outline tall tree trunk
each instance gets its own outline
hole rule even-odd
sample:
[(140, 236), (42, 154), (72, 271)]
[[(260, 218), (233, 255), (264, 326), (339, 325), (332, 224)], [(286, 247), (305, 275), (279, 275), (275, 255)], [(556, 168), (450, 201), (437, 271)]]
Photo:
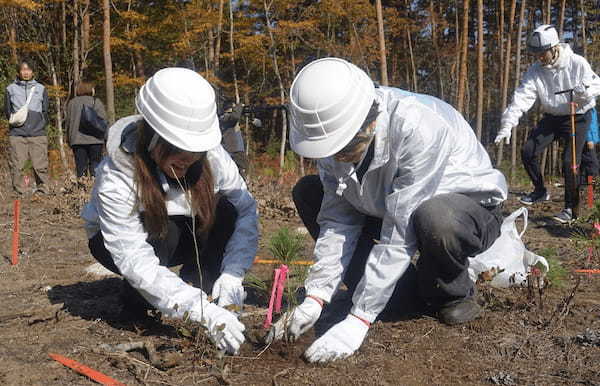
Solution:
[(214, 37), (212, 28), (208, 28), (208, 53), (207, 57), (208, 65), (214, 69), (215, 61), (215, 35)]
[(571, 45), (573, 48), (578, 47), (578, 39), (579, 39), (578, 35), (577, 22), (577, 1), (572, 1), (570, 5), (571, 13), (571, 24), (572, 40)]
[(224, 0), (219, 0), (219, 14), (217, 27), (216, 38), (215, 48), (214, 67), (215, 72), (219, 69), (220, 61), (221, 39), (221, 35), (223, 20)]
[(76, 89), (80, 81), (80, 62), (79, 39), (79, 4), (78, 0), (73, 0), (73, 49), (72, 53), (73, 67), (73, 82), (74, 90), (76, 93)]
[(67, 24), (66, 17), (66, 1), (68, 0), (62, 0), (61, 3), (61, 24), (62, 29), (61, 31), (61, 35), (62, 53), (66, 55), (67, 49), (67, 27), (66, 22)]
[(105, 72), (106, 92), (107, 115), (110, 124), (114, 123), (115, 119), (114, 92), (112, 65), (110, 39), (111, 35), (110, 18), (110, 0), (103, 0), (103, 52)]
[(587, 58), (587, 41), (586, 26), (585, 9), (584, 4), (584, 0), (580, 0), (580, 9), (581, 17), (580, 15), (581, 20), (580, 22), (581, 30), (582, 46), (583, 56)]
[[(442, 68), (439, 49), (438, 45), (437, 28), (437, 24), (436, 20), (437, 14), (434, 9), (434, 1), (430, 0), (429, 6), (430, 10), (432, 37), (432, 42), (436, 57), (437, 70), (436, 71), (438, 82), (438, 95), (440, 99), (444, 100), (444, 86), (442, 72)], [(396, 56), (394, 54), (394, 59)]]
[(551, 0), (545, 0), (545, 8), (544, 13), (543, 11), (545, 17), (544, 24), (551, 24), (552, 9), (551, 4)]
[(406, 29), (408, 46), (412, 73), (412, 81), (413, 79), (412, 86), (413, 92), (418, 92), (417, 78), (417, 74), (416, 69), (414, 57), (412, 45), (412, 41), (410, 31), (411, 30), (407, 27)]
[(134, 53), (135, 64), (136, 70), (136, 76), (142, 78), (146, 78), (145, 71), (144, 61), (140, 50), (135, 50)]
[(235, 97), (236, 103), (240, 103), (240, 99), (239, 92), (235, 62), (235, 56), (234, 39), (233, 35), (234, 31), (233, 5), (233, 1), (231, 0), (229, 2), (229, 7), (230, 29), (230, 50), (232, 66), (232, 70), (234, 83)]
[(387, 68), (387, 62), (385, 44), (384, 26), (381, 0), (376, 0), (375, 2), (376, 8), (378, 27), (379, 46), (380, 54), (380, 61), (381, 81), (382, 86), (389, 86)]
[(81, 33), (81, 61), (80, 78), (87, 66), (87, 58), (90, 48), (90, 0), (82, 0), (83, 2)]
[(540, 169), (541, 171), (542, 177), (545, 178), (546, 174), (546, 168), (548, 156), (548, 148), (547, 148), (543, 150)]
[[(454, 71), (451, 72), (454, 77), (453, 82), (452, 80), (453, 89), (456, 90), (453, 96), (455, 100), (455, 105), (458, 105), (459, 101), (458, 96), (459, 80), (460, 76), (461, 58), (462, 51), (461, 48), (461, 42), (459, 12), (459, 1), (457, 0), (455, 2), (455, 58)], [(405, 66), (406, 68), (409, 66)]]
[[(502, 90), (502, 87), (504, 83), (504, 73), (502, 70), (504, 67), (504, 25), (505, 13), (504, 0), (499, 0), (499, 4), (498, 35), (498, 48), (499, 46), (498, 55), (499, 57), (497, 71), (499, 75), (499, 79), (498, 90)], [(501, 112), (502, 111), (500, 102), (499, 108)]]
[[(520, 71), (521, 61), (521, 50), (522, 34), (525, 16), (525, 11), (527, 3), (527, 0), (521, 0), (520, 11), (516, 40), (515, 76), (514, 89), (518, 87), (519, 83), (521, 70)], [(513, 181), (516, 173), (518, 138), (518, 125), (512, 129), (511, 158), (511, 172), (510, 174), (511, 182)]]
[(554, 176), (558, 176), (559, 164), (559, 143), (556, 141), (554, 141), (551, 146), (552, 151), (551, 152), (552, 159), (551, 168), (551, 175)]
[[(271, 22), (269, 14), (270, 10), (266, 0), (263, 0), (264, 9), (265, 11), (266, 27), (269, 34), (271, 46), (270, 50), (272, 54), (274, 70), (279, 84), (280, 92), (280, 98), (281, 104), (285, 104), (285, 91), (278, 64), (276, 44), (271, 27)], [(282, 132), (280, 152), (280, 174), (282, 176), (285, 159), (285, 152), (287, 136), (287, 114), (286, 110), (281, 110), (282, 118)]]
[(8, 21), (8, 44), (10, 48), (10, 51), (11, 61), (14, 65), (18, 65), (18, 60), (16, 44), (17, 44), (17, 35), (15, 23), (15, 19)]
[(565, 9), (566, 4), (566, 0), (561, 0), (561, 3), (559, 17), (559, 38), (563, 38), (564, 29)]
[(462, 36), (460, 69), (459, 74), (457, 104), (457, 110), (462, 113), (464, 110), (465, 89), (467, 81), (467, 73), (468, 51), (468, 36), (469, 14), (469, 0), (463, 0), (463, 19), (461, 35)]
[[(508, 96), (508, 86), (510, 75), (511, 44), (514, 26), (514, 22), (509, 24), (509, 31), (506, 46), (504, 65), (503, 73), (504, 71), (501, 99), (501, 111), (504, 111), (506, 109)], [(503, 142), (501, 142), (497, 149), (497, 166), (501, 165), (503, 158)], [(511, 0), (510, 13), (509, 20), (513, 21), (515, 17), (516, 7), (516, 0)]]
[(483, 110), (484, 88), (484, 79), (483, 74), (484, 64), (484, 60), (483, 56), (484, 52), (483, 15), (484, 15), (483, 0), (477, 0), (478, 18), (477, 41), (477, 91), (476, 136), (478, 140), (481, 140), (483, 121)]
[[(64, 149), (63, 131), (61, 113), (62, 113), (61, 104), (61, 100), (58, 91), (55, 98), (56, 108), (56, 125), (58, 133), (57, 137), (58, 139), (59, 150), (62, 163), (63, 169), (66, 173), (68, 170), (68, 166), (66, 156)], [(59, 90), (59, 86), (54, 63), (53, 60), (50, 63), (50, 71), (51, 69), (53, 87), (57, 90)]]

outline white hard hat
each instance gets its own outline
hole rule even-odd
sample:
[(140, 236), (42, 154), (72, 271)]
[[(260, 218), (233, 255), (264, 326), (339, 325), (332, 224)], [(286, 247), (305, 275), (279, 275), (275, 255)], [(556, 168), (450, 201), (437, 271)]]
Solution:
[(366, 73), (353, 64), (338, 58), (324, 58), (310, 63), (301, 70), (296, 77), (291, 87), (290, 94), (290, 111), (291, 119), (290, 142), (291, 148), (297, 153), (308, 158), (323, 158), (328, 157), (336, 153), (349, 143), (361, 127), (370, 109), (375, 98), (375, 88), (373, 83)]
[(530, 36), (527, 42), (527, 47), (529, 51), (535, 54), (544, 52), (553, 47), (559, 44), (559, 39), (558, 34), (556, 30), (553, 26), (549, 25), (542, 25), (537, 27)]
[(221, 134), (216, 110), (215, 95), (213, 88), (202, 76), (192, 70), (174, 67), (160, 70), (143, 85), (136, 98), (136, 108), (150, 126), (167, 142), (183, 150), (193, 152), (201, 152), (209, 150), (217, 146), (221, 141)]

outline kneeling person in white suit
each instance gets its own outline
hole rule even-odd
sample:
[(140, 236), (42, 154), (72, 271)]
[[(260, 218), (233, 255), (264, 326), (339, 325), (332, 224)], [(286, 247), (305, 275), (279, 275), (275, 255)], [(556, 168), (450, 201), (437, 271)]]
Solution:
[[(242, 280), (256, 253), (258, 236), (256, 204), (233, 161), (220, 144), (221, 138), (213, 89), (207, 81), (195, 72), (181, 68), (168, 68), (159, 71), (144, 84), (135, 100), (139, 114), (118, 120), (108, 131), (107, 155), (97, 169), (95, 183), (90, 201), (83, 210), (91, 254), (107, 268), (124, 277), (127, 290), (122, 297), (125, 309), (131, 311), (137, 308), (154, 307), (167, 316), (181, 318), (187, 315), (194, 321), (202, 323), (219, 348), (235, 354), (244, 340), (244, 326), (235, 315), (223, 307), (232, 304), (242, 305), (244, 294)], [(211, 290), (218, 303), (210, 303), (205, 291)], [(181, 265), (180, 278), (167, 267)]]
[(308, 176), (301, 179), (294, 188), (293, 195), (300, 216), (316, 242), (314, 253), (316, 262), (310, 271), (305, 284), (307, 296), (303, 303), (276, 323), (268, 338), (278, 339), (284, 336), (294, 339), (312, 327), (342, 282), (353, 292), (353, 307), (345, 319), (331, 328), (308, 348), (305, 355), (310, 362), (324, 362), (349, 356), (361, 346), (371, 324), (386, 306), (399, 280), (411, 263), (411, 258), (419, 251), (417, 266), (418, 291), (421, 298), (437, 311), (441, 321), (452, 325), (467, 322), (479, 316), (482, 310), (474, 299), (475, 289), (468, 275), (468, 257), (484, 252), (499, 237), (502, 220), (500, 205), (507, 197), (507, 186), (504, 176), (493, 168), (486, 152), (463, 117), (448, 104), (436, 98), (387, 87), (376, 87), (364, 72), (351, 63), (335, 58), (326, 58), (310, 63), (296, 77), (290, 91), (291, 123), (290, 142), (293, 150), (304, 157), (318, 159), (319, 176)]

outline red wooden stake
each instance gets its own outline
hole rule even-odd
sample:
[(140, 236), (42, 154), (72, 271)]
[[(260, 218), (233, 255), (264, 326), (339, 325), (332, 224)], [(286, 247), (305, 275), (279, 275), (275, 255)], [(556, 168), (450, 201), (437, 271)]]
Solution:
[(588, 187), (588, 207), (589, 209), (593, 208), (593, 176), (589, 176), (587, 177)]
[(47, 354), (53, 359), (62, 364), (76, 371), (77, 372), (86, 376), (98, 383), (103, 385), (114, 386), (124, 386), (126, 385), (102, 373), (88, 367), (74, 360), (65, 357), (58, 354), (51, 353)]
[(14, 221), (13, 225), (12, 246), (12, 250), (11, 265), (15, 265), (18, 264), (19, 245), (20, 225), (20, 200), (16, 199), (14, 202), (14, 215), (13, 217)]

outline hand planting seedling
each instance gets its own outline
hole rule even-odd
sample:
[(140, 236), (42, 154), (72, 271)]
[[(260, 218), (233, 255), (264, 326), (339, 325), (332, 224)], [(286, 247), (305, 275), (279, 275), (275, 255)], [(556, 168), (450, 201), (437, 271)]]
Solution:
[[(290, 312), (298, 304), (297, 299), (297, 295), (298, 289), (302, 286), (307, 273), (307, 266), (302, 266), (294, 265), (294, 262), (299, 260), (303, 245), (305, 241), (305, 237), (297, 232), (293, 231), (286, 227), (283, 227), (276, 232), (269, 242), (269, 250), (276, 261), (283, 263), (280, 268), (275, 269), (273, 285), (269, 307), (269, 311), (265, 320), (264, 327), (267, 328), (271, 327), (273, 309), (277, 312), (281, 312), (281, 301), (285, 294), (286, 304), (286, 309), (276, 326), (272, 327), (268, 335), (265, 339), (269, 343), (273, 341), (269, 336), (282, 334), (290, 318)], [(288, 273), (288, 266), (292, 267), (292, 272)]]

